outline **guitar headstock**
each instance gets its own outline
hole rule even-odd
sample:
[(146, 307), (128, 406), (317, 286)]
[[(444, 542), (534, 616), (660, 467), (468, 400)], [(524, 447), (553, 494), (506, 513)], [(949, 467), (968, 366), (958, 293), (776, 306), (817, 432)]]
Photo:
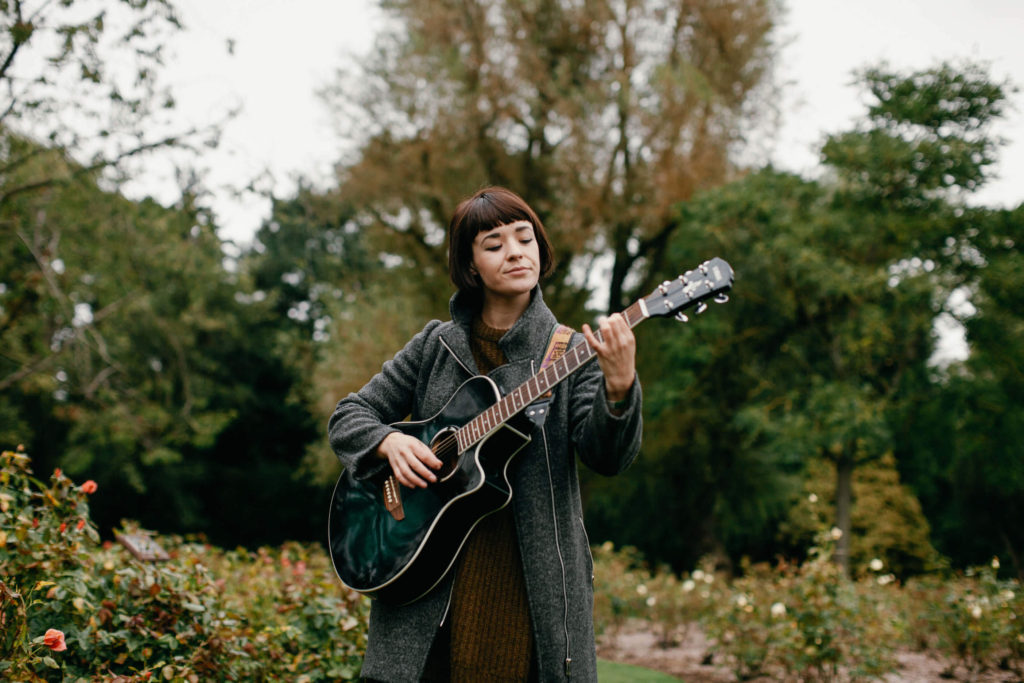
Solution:
[(695, 305), (700, 313), (707, 307), (705, 300), (710, 298), (721, 304), (728, 300), (727, 291), (732, 287), (734, 276), (731, 266), (721, 258), (715, 257), (703, 263), (695, 269), (686, 272), (674, 280), (666, 281), (641, 300), (646, 316), (672, 316), (685, 322), (686, 316), (681, 312)]

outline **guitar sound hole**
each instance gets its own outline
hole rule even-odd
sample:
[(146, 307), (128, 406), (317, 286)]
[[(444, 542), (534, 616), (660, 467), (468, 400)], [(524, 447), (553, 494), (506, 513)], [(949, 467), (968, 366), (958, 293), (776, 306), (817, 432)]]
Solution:
[(431, 448), (437, 457), (442, 461), (443, 465), (436, 473), (439, 482), (447, 481), (455, 472), (459, 463), (457, 442), (454, 428), (448, 427), (440, 431), (431, 442)]

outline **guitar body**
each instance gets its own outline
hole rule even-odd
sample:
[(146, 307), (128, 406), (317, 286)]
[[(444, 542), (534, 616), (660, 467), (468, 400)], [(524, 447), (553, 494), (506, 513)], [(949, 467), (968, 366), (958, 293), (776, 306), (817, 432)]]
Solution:
[[(346, 471), (341, 475), (333, 493), (328, 523), (329, 549), (336, 572), (347, 587), (389, 603), (404, 604), (423, 596), (441, 581), (454, 564), (460, 549), (480, 519), (506, 506), (513, 496), (506, 469), (513, 456), (530, 441), (523, 419), (509, 421), (470, 449), (452, 456), (438, 474), (439, 480), (426, 488), (400, 488), (405, 518), (396, 520), (382, 502), (383, 477), (357, 481)], [(477, 376), (462, 384), (438, 414), (424, 421), (394, 423), (394, 427), (432, 446), (499, 400), (499, 390), (489, 378)]]

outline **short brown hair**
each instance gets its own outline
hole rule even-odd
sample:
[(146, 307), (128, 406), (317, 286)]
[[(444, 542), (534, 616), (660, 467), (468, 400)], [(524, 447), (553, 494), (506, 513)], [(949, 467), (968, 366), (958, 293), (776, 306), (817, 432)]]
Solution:
[(481, 284), (471, 270), (473, 241), (481, 231), (523, 220), (532, 224), (540, 255), (540, 278), (547, 276), (554, 266), (553, 251), (542, 222), (532, 208), (519, 196), (504, 187), (489, 187), (479, 191), (459, 204), (454, 213), (449, 226), (448, 243), (449, 272), (452, 283), (461, 291), (479, 290)]

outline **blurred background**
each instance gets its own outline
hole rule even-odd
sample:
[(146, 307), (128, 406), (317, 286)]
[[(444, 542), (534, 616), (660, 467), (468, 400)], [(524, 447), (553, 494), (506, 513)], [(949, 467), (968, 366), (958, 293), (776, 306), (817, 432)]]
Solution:
[(1024, 263), (1016, 244), (1024, 238), (1021, 84), (1024, 52), (1016, 35), (1024, 10), (1013, 2), (829, 2), (758, 0), (455, 0), (66, 1), (4, 3), (0, 41), (0, 447), (24, 444), (41, 474), (55, 467), (102, 487), (90, 508), (103, 534), (127, 518), (164, 533), (201, 533), (224, 547), (323, 539), (337, 463), (325, 440), (326, 420), (338, 398), (358, 388), (430, 318), (448, 315), (444, 229), (457, 202), (485, 184), (506, 184), (536, 207), (555, 242), (558, 264), (543, 293), (558, 317), (576, 326), (627, 304), (713, 255), (727, 259), (737, 274), (732, 300), (683, 325), (660, 318), (637, 327), (640, 375), (645, 391), (645, 442), (639, 462), (622, 477), (584, 477), (590, 540), (636, 546), (650, 561), (687, 571), (705, 557), (727, 570), (747, 560), (803, 558), (821, 528), (840, 528), (837, 557), (849, 571), (880, 557), (899, 576), (1004, 557), (1000, 572), (1022, 576), (1024, 502)]

